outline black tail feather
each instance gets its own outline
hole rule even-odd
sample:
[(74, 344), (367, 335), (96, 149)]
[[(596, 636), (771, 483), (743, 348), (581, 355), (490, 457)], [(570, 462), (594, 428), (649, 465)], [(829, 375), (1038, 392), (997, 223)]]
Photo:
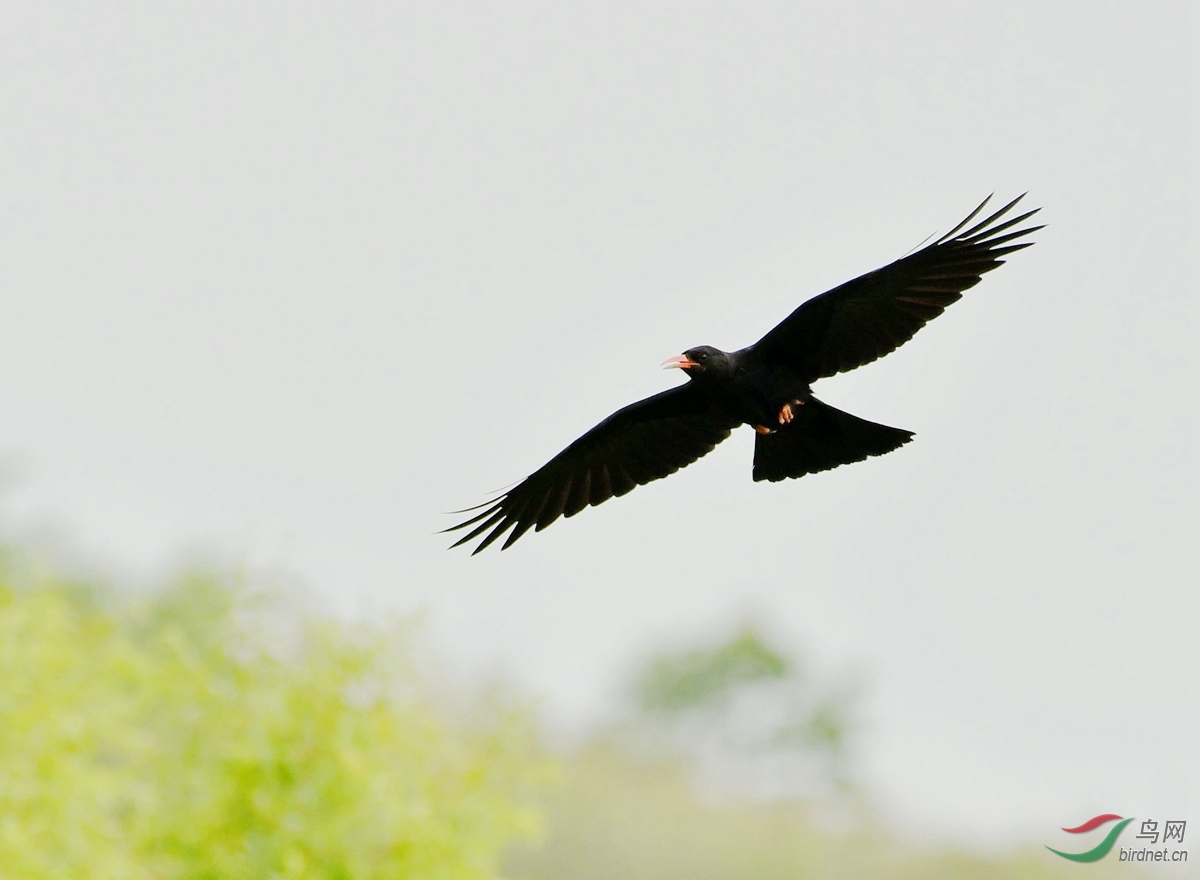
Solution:
[(759, 434), (756, 439), (752, 479), (775, 481), (803, 476), (890, 452), (911, 440), (913, 432), (867, 421), (836, 409), (816, 399), (811, 399), (802, 406), (794, 407), (794, 420), (772, 434)]

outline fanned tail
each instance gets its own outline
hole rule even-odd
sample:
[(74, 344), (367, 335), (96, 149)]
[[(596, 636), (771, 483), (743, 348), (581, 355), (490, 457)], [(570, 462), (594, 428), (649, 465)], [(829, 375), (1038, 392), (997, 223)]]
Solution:
[(773, 481), (800, 477), (891, 452), (912, 439), (912, 432), (871, 422), (841, 411), (814, 398), (794, 408), (794, 420), (772, 434), (757, 434), (753, 467), (753, 479)]

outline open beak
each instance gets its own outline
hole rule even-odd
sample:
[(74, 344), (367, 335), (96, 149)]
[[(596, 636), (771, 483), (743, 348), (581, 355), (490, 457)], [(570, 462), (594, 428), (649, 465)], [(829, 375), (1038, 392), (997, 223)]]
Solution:
[(692, 360), (685, 355), (681, 354), (674, 357), (669, 358), (662, 363), (662, 369), (668, 369), (673, 368), (688, 369), (692, 367), (699, 366), (697, 362)]

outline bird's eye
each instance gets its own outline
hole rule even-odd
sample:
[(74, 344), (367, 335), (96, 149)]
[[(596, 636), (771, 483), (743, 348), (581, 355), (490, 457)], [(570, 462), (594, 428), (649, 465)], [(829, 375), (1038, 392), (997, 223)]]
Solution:
[(707, 352), (698, 352), (697, 355), (697, 359), (699, 362), (703, 362), (707, 360)]

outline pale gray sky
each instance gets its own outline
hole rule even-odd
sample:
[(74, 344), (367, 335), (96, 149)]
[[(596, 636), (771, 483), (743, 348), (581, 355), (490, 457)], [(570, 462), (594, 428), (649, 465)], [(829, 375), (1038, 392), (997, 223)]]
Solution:
[[(1187, 3), (924, 3), (842, 4), (91, 4), (7, 4), (0, 16), (0, 457), (20, 476), (5, 505), (10, 526), (59, 522), (91, 558), (127, 571), (155, 572), (197, 547), (296, 572), (342, 610), (428, 609), (434, 641), (463, 669), (505, 670), (569, 724), (600, 713), (633, 657), (651, 645), (757, 616), (824, 666), (855, 665), (870, 683), (862, 777), (905, 828), (987, 842), (1046, 834), (1100, 812), (1200, 819), (1197, 390), (1196, 25)], [(446, 552), (442, 515), (525, 475), (613, 409), (677, 382), (658, 362), (701, 341), (732, 349), (752, 342), (805, 298), (892, 259), (955, 223), (989, 191), (1045, 206), (1037, 246), (1019, 254), (894, 356), (816, 389), (838, 408), (918, 432), (916, 442), (889, 456), (786, 484), (752, 485), (749, 429), (688, 470), (489, 555)]]

